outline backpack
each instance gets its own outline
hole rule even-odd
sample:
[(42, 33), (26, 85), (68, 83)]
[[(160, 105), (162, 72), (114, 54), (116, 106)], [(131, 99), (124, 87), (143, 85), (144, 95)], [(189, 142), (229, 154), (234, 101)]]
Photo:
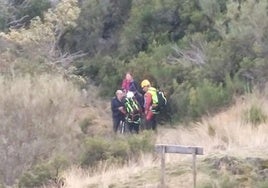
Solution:
[(156, 91), (158, 102), (156, 108), (155, 106), (155, 111), (159, 112), (161, 111), (166, 107), (167, 103), (167, 99), (163, 91), (159, 90)]
[(140, 106), (137, 101), (134, 97), (130, 98), (125, 98), (125, 107), (127, 114), (126, 120), (129, 122), (139, 123), (141, 114), (140, 115), (141, 110)]

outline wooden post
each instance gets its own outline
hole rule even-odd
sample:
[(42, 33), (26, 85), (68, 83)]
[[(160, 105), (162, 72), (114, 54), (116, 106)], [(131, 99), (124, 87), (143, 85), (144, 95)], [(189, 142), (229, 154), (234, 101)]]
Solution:
[(162, 146), (161, 157), (161, 188), (164, 188), (165, 186), (165, 146)]
[(193, 162), (192, 166), (193, 170), (193, 187), (196, 188), (196, 148), (193, 148), (193, 154), (192, 152), (193, 158)]
[(197, 173), (196, 170), (196, 155), (203, 155), (203, 148), (199, 147), (186, 146), (172, 145), (167, 145), (159, 144), (161, 145), (156, 145), (155, 148), (156, 152), (161, 153), (161, 188), (164, 188), (165, 186), (165, 153), (173, 153), (188, 154), (192, 154), (193, 158), (192, 164), (193, 172), (193, 187), (196, 188), (196, 177)]

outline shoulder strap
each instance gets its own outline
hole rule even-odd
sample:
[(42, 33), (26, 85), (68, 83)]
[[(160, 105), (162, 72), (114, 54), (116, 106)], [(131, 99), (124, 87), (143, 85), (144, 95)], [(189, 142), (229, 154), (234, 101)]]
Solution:
[(149, 87), (148, 91), (152, 96), (152, 100), (153, 104), (157, 104), (158, 102), (157, 92), (156, 88), (152, 87)]

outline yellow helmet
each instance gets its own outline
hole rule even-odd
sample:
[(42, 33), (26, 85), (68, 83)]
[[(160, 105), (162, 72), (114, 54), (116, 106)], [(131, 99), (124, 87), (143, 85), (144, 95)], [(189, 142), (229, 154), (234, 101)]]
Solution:
[(141, 82), (141, 86), (142, 88), (148, 86), (150, 86), (150, 82), (146, 79)]

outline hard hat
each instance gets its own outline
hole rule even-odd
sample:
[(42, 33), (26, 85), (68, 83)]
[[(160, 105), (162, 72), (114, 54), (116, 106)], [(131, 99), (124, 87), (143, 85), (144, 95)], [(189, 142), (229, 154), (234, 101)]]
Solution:
[(131, 98), (134, 97), (134, 93), (130, 91), (128, 91), (126, 95), (127, 98)]
[(150, 86), (150, 82), (146, 79), (141, 82), (141, 86), (142, 88), (148, 86)]

